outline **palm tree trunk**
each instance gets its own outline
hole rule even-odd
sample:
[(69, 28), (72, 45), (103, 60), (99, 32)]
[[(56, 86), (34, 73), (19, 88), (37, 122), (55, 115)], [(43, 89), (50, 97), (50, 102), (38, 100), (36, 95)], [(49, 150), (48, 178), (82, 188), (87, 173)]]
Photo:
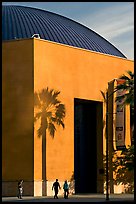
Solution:
[(42, 135), (42, 196), (46, 196), (47, 195), (46, 180), (46, 132), (44, 129), (44, 133)]

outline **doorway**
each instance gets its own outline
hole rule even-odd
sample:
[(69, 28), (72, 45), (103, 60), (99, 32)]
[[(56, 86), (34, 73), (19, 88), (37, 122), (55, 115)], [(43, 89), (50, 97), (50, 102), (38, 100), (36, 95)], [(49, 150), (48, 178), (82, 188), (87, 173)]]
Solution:
[[(103, 120), (102, 113), (102, 103), (100, 102), (88, 100), (78, 99), (74, 99), (74, 169), (75, 189), (75, 193), (97, 193), (98, 177), (98, 170), (99, 166), (98, 162), (102, 163), (103, 155), (101, 155), (101, 158), (98, 158), (98, 152), (99, 150), (102, 154), (102, 144), (99, 144), (103, 141), (102, 139), (103, 135), (102, 124)], [(99, 143), (98, 140), (102, 140)]]

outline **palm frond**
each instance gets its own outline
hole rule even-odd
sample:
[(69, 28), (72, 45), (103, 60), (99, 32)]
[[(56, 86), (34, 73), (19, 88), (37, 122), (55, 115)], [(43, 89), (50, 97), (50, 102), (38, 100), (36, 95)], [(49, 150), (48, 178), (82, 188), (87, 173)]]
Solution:
[(124, 75), (121, 76), (120, 79), (125, 79), (124, 83), (120, 84), (116, 86), (116, 89), (119, 90), (125, 91), (122, 96), (117, 96), (115, 100), (116, 101), (120, 101), (118, 100), (124, 99), (123, 103), (125, 104), (123, 105), (130, 104), (132, 106), (134, 106), (134, 74), (130, 71), (128, 70), (127, 72), (128, 76)]
[(39, 108), (40, 106), (41, 108), (41, 104), (39, 99), (38, 94), (36, 91), (34, 94), (34, 106)]
[(50, 101), (49, 99), (51, 105), (55, 105), (54, 106), (60, 103), (60, 99), (59, 101), (57, 98), (60, 93), (60, 91), (56, 91), (52, 90), (49, 97)]
[(64, 130), (65, 126), (65, 125), (63, 121), (58, 119), (57, 122), (57, 124), (62, 126)]
[(53, 96), (52, 94), (53, 98), (55, 98), (56, 99), (60, 93), (60, 91), (54, 91)]
[(57, 119), (55, 118), (57, 117), (50, 117), (50, 122), (53, 123), (51, 122), (55, 123)]
[(43, 130), (42, 126), (40, 126), (37, 132), (38, 132), (38, 137), (40, 138), (43, 134)]
[(55, 133), (56, 129), (53, 123), (49, 123), (48, 125), (48, 129), (51, 136), (54, 138)]
[(60, 91), (55, 91), (54, 89), (50, 89), (50, 91), (48, 87), (44, 89), (43, 89), (39, 92), (35, 94), (36, 98), (36, 99), (39, 103), (39, 107), (41, 110), (41, 112), (38, 112), (35, 116), (34, 120), (41, 119), (41, 125), (39, 129), (38, 130), (38, 136), (39, 136), (43, 135), (46, 130), (48, 129), (50, 133), (50, 134), (53, 138), (56, 130), (55, 125), (60, 125), (64, 128), (65, 126), (63, 120), (65, 116), (65, 105), (61, 103), (61, 101), (57, 98), (60, 93)]
[(126, 99), (125, 102), (126, 104), (130, 104), (130, 105), (134, 106), (134, 93), (129, 92), (128, 94), (125, 94)]
[(55, 108), (57, 108), (56, 113), (56, 117), (59, 118), (64, 118), (65, 116), (66, 111), (65, 110), (65, 105), (64, 104), (60, 104)]
[(46, 113), (46, 117), (49, 118), (53, 117), (52, 116), (52, 112), (51, 111), (47, 111)]
[(130, 80), (134, 78), (134, 73), (132, 71), (128, 70), (129, 71), (126, 71), (128, 75), (127, 77), (124, 73), (123, 75), (119, 77), (121, 79)]
[(41, 111), (37, 113), (36, 113), (34, 118), (34, 122), (35, 122), (42, 116), (42, 112)]
[(127, 72), (131, 79), (135, 78), (134, 77), (134, 73), (132, 71), (128, 70)]
[(125, 93), (124, 95), (118, 96), (115, 98), (115, 102), (119, 101), (120, 102), (124, 101), (125, 97), (126, 99)]
[(42, 102), (43, 103), (47, 104), (48, 98), (48, 87), (45, 89), (41, 89), (43, 90), (39, 92), (39, 97)]
[(119, 79), (130, 80), (130, 78), (128, 76), (124, 75), (123, 75), (119, 77)]

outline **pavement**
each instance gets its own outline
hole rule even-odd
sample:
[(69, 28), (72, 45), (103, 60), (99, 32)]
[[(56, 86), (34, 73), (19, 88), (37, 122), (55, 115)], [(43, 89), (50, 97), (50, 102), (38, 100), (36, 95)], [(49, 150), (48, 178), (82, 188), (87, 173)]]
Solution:
[(106, 195), (102, 194), (77, 194), (75, 195), (69, 195), (69, 198), (67, 199), (65, 199), (61, 196), (60, 195), (58, 199), (55, 199), (51, 196), (43, 196), (39, 197), (27, 196), (23, 196), (23, 198), (21, 199), (16, 198), (18, 197), (2, 197), (2, 202), (48, 202), (46, 203), (51, 202), (95, 202), (93, 203), (102, 202), (120, 202), (125, 203), (134, 202), (134, 194), (110, 194), (109, 196), (109, 200), (106, 200)]

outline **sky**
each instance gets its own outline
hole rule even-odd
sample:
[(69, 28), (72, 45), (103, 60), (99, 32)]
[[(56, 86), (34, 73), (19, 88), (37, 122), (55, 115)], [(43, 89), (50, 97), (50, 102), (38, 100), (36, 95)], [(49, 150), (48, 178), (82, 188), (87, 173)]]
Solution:
[(2, 2), (3, 5), (17, 5), (33, 7), (45, 10), (62, 15), (86, 26), (97, 33), (103, 37), (107, 40), (123, 53), (128, 59), (133, 60), (134, 60), (134, 2)]

